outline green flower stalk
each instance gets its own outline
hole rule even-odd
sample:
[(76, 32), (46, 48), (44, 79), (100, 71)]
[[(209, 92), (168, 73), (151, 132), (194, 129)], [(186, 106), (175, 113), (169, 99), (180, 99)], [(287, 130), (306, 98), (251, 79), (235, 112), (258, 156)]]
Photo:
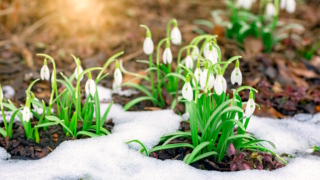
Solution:
[[(152, 54), (154, 50), (154, 44), (153, 44), (151, 32), (149, 28), (145, 25), (139, 25), (142, 27), (146, 29), (146, 39), (144, 40), (143, 49), (145, 53), (145, 54), (149, 55), (149, 68), (152, 68), (153, 66), (153, 59)], [(154, 98), (156, 98), (157, 95), (156, 94), (154, 83), (153, 73), (154, 72), (150, 71), (150, 80), (152, 92)]]
[(4, 124), (6, 132), (7, 131), (8, 131), (7, 123), (5, 113), (4, 114), (3, 101), (2, 103), (3, 99), (3, 93), (1, 85), (0, 86), (0, 106), (2, 114)]

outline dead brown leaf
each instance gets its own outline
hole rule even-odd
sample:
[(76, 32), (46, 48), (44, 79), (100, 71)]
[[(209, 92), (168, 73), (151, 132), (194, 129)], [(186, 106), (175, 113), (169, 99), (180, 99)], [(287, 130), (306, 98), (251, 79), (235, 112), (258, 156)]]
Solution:
[[(130, 82), (136, 84), (140, 84), (141, 80), (142, 80), (141, 78), (137, 78), (134, 76), (126, 74), (124, 74), (123, 81), (123, 83)], [(135, 74), (138, 74), (144, 76), (146, 75), (146, 72), (144, 70), (140, 70)]]

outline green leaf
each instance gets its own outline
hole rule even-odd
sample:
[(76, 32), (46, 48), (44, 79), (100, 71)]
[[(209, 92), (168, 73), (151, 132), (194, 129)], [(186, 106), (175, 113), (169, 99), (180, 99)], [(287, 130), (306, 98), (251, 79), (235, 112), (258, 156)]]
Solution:
[(92, 138), (93, 137), (99, 137), (101, 136), (94, 133), (86, 131), (80, 131), (76, 133), (76, 137), (78, 137), (80, 135), (84, 135), (88, 136)]
[(101, 120), (101, 126), (103, 126), (107, 118), (107, 116), (113, 104), (113, 100), (109, 105), (104, 114)]
[(186, 79), (183, 75), (175, 73), (169, 73), (167, 74), (166, 74), (165, 78), (171, 77), (175, 77), (179, 78), (185, 82), (186, 80)]
[(207, 152), (202, 154), (195, 157), (190, 164), (194, 163), (195, 162), (200, 160), (201, 159), (208, 158), (206, 157), (214, 156), (218, 155), (218, 153), (214, 151), (210, 151), (212, 152)]
[(137, 143), (141, 145), (143, 149), (142, 154), (144, 150), (145, 153), (147, 157), (148, 155), (149, 157), (149, 154), (144, 144), (138, 140), (131, 140), (125, 143), (128, 144), (129, 144), (133, 142)]
[(7, 133), (4, 129), (0, 128), (0, 133), (3, 137), (7, 137)]
[(186, 161), (186, 164), (190, 164), (194, 159), (197, 154), (204, 148), (210, 144), (210, 143), (206, 141), (207, 142), (203, 142), (201, 143), (195, 148), (194, 149)]
[(188, 143), (178, 143), (176, 144), (169, 144), (162, 146), (157, 146), (150, 150), (149, 153), (161, 150), (171, 149), (175, 148), (184, 147), (188, 147), (193, 149), (194, 147), (194, 146)]
[(140, 85), (133, 83), (128, 83), (130, 82), (126, 83), (123, 83), (122, 86), (127, 86), (132, 87), (139, 90), (147, 95), (147, 96), (152, 97), (153, 97), (152, 93), (144, 87)]
[(160, 105), (158, 101), (156, 101), (158, 100), (152, 97), (146, 96), (142, 96), (144, 97), (139, 97), (135, 99), (134, 99), (126, 104), (123, 108), (125, 111), (129, 109), (136, 104), (140, 102), (149, 100), (154, 102), (159, 105)]

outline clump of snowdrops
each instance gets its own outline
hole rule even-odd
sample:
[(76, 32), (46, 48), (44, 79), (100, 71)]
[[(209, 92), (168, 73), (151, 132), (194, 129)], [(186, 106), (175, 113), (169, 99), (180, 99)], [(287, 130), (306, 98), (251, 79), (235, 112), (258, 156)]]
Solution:
[[(109, 106), (101, 117), (100, 106), (99, 96), (96, 85), (109, 74), (104, 74), (105, 69), (113, 62), (116, 61), (116, 69), (114, 73), (115, 83), (117, 86), (121, 86), (122, 76), (121, 72), (119, 69), (119, 63), (115, 59), (124, 53), (121, 52), (109, 58), (102, 68), (100, 67), (95, 67), (83, 70), (80, 59), (72, 55), (77, 65), (74, 72), (71, 77), (66, 77), (63, 73), (59, 73), (62, 79), (57, 79), (56, 68), (54, 59), (50, 56), (45, 54), (38, 54), (38, 56), (44, 57), (44, 63), (42, 69), (41, 67), (40, 76), (41, 80), (50, 81), (51, 79), (51, 92), (49, 104), (45, 104), (44, 100), (39, 101), (32, 92), (31, 90), (33, 86), (39, 79), (37, 79), (31, 83), (26, 91), (26, 104), (18, 109), (9, 99), (7, 103), (3, 101), (3, 93), (0, 85), (0, 106), (3, 118), (4, 128), (0, 128), (0, 133), (2, 136), (12, 138), (12, 129), (15, 117), (18, 117), (22, 124), (28, 140), (32, 139), (39, 143), (40, 139), (39, 134), (39, 129), (47, 130), (48, 126), (58, 125), (62, 126), (66, 136), (70, 136), (75, 138), (81, 135), (92, 137), (111, 134), (108, 130), (102, 127), (105, 121), (113, 103), (112, 101)], [(85, 90), (86, 98), (82, 104), (81, 99), (81, 85), (84, 75), (88, 77), (85, 86)], [(6, 119), (4, 107), (13, 112), (10, 119)], [(33, 117), (39, 121), (32, 128), (30, 119)], [(81, 120), (83, 125), (81, 130), (77, 132), (77, 122)], [(52, 63), (53, 68), (50, 80), (50, 71), (47, 60)], [(59, 94), (58, 87), (58, 83), (65, 87), (63, 91)], [(92, 71), (100, 71), (94, 80), (92, 76)], [(54, 106), (56, 106), (56, 112), (52, 111)], [(76, 86), (72, 85), (74, 81), (76, 81)]]
[[(285, 10), (289, 14), (295, 13), (296, 5), (296, 0), (228, 0), (226, 2), (228, 11), (219, 10), (215, 10), (211, 12), (211, 14), (214, 20), (214, 23), (206, 20), (196, 20), (195, 22), (198, 24), (204, 25), (212, 28), (216, 25), (225, 28), (225, 33), (227, 38), (232, 39), (236, 39), (238, 42), (243, 43), (245, 38), (249, 36), (262, 39), (263, 44), (266, 52), (270, 52), (275, 45), (283, 39), (290, 38), (298, 43), (302, 42), (301, 37), (294, 33), (293, 29), (300, 30), (300, 31), (304, 29), (302, 25), (294, 23), (288, 24), (283, 23), (279, 19), (279, 15), (281, 10)], [(251, 13), (251, 8), (256, 2), (259, 6), (258, 14)], [(201, 29), (199, 33), (203, 33)]]
[[(271, 150), (263, 146), (262, 142), (266, 142), (275, 148), (275, 146), (271, 141), (256, 139), (253, 135), (246, 133), (251, 117), (257, 105), (254, 100), (255, 94), (258, 91), (249, 86), (242, 86), (242, 74), (240, 69), (239, 60), (242, 56), (235, 56), (226, 61), (222, 61), (220, 48), (213, 39), (209, 42), (205, 42), (204, 47), (200, 49), (203, 50), (203, 56), (199, 53), (192, 53), (197, 59), (196, 67), (193, 72), (193, 61), (192, 56), (190, 62), (179, 63), (179, 66), (184, 70), (185, 78), (185, 82), (182, 88), (182, 96), (186, 105), (187, 112), (189, 113), (189, 120), (187, 121), (190, 125), (190, 132), (177, 131), (177, 132), (165, 135), (160, 140), (160, 145), (148, 151), (142, 143), (138, 140), (133, 140), (126, 143), (135, 142), (141, 144), (143, 148), (140, 152), (144, 152), (148, 155), (153, 152), (161, 150), (183, 147), (187, 147), (192, 149), (191, 153), (186, 155), (183, 161), (187, 164), (190, 164), (204, 158), (213, 157), (220, 163), (227, 153), (227, 148), (232, 146), (237, 150), (246, 150), (268, 152), (274, 155), (280, 160), (286, 163), (281, 157)], [(226, 68), (235, 62), (235, 67), (231, 74), (231, 83), (239, 85), (232, 90), (232, 94), (227, 94), (227, 84), (224, 75)], [(249, 89), (249, 100), (243, 103), (238, 92)], [(176, 138), (183, 138), (190, 139), (193, 143), (173, 143)], [(246, 106), (245, 111), (242, 110), (244, 105)]]

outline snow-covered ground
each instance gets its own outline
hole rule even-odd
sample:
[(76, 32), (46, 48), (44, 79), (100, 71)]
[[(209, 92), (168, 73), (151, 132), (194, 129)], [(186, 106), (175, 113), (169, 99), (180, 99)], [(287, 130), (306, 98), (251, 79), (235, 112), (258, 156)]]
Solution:
[[(250, 132), (254, 133), (257, 138), (273, 141), (277, 146), (276, 153), (292, 153), (297, 157), (292, 159), (286, 167), (271, 172), (254, 170), (248, 171), (221, 173), (223, 172), (198, 170), (180, 161), (170, 160), (163, 161), (147, 157), (138, 152), (139, 146), (135, 145), (126, 145), (126, 141), (134, 139), (138, 139), (145, 144), (148, 149), (152, 148), (158, 141), (163, 134), (174, 132), (178, 129), (181, 117), (169, 110), (165, 110), (149, 112), (124, 112), (119, 105), (114, 105), (109, 114), (109, 118), (113, 118), (115, 125), (112, 135), (102, 137), (64, 142), (45, 158), (39, 160), (33, 161), (6, 160), (9, 156), (4, 149), (0, 148), (0, 180), (25, 179), (110, 179), (146, 179), (150, 180), (159, 179), (182, 179), (186, 180), (203, 179), (240, 179), (253, 180), (257, 179), (261, 180), (268, 179), (272, 180), (277, 179), (301, 179), (316, 180), (320, 179), (320, 158), (309, 155), (304, 151), (314, 145), (319, 145), (320, 114), (312, 117), (308, 115), (297, 116), (297, 118), (281, 120), (276, 120), (265, 118), (252, 117), (248, 129)], [(101, 106), (103, 112), (107, 107), (107, 103)]]

